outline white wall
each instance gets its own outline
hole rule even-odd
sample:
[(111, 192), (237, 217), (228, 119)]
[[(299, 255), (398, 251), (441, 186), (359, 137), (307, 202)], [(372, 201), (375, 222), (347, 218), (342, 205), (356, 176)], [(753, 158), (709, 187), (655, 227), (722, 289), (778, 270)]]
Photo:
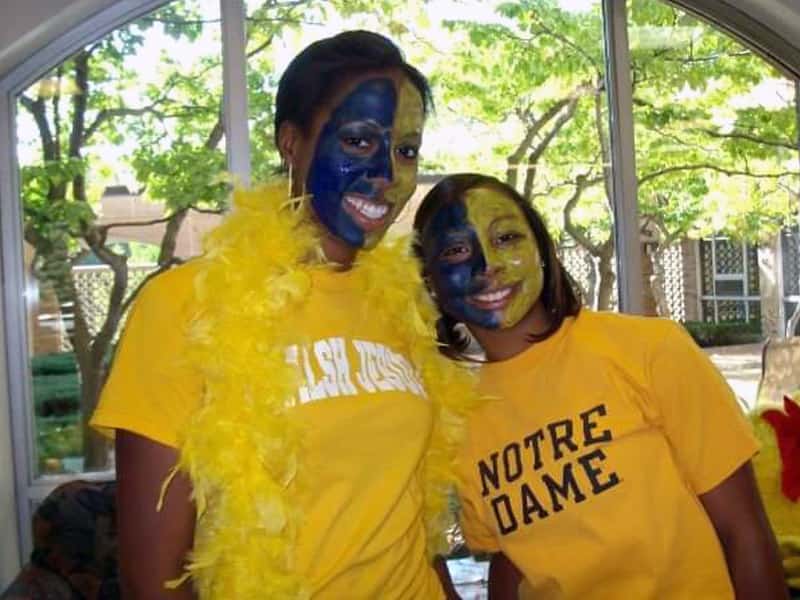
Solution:
[(33, 52), (42, 47), (94, 13), (113, 4), (116, 0), (2, 0), (0, 11), (0, 77)]
[(800, 38), (800, 2), (796, 0), (734, 0), (733, 4), (742, 11), (754, 17), (764, 25), (773, 30), (787, 40), (797, 45)]

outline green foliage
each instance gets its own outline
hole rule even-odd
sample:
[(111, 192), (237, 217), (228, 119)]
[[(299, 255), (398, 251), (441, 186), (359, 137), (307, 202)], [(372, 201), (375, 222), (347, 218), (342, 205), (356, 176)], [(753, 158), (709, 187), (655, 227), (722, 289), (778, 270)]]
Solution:
[(87, 169), (86, 161), (76, 158), (70, 158), (60, 161), (46, 161), (39, 165), (23, 166), (21, 172), (23, 215), (29, 239), (35, 239), (36, 250), (41, 254), (75, 252), (78, 248), (76, 240), (95, 221), (95, 215), (90, 205), (85, 202), (69, 197), (67, 191), (76, 177), (82, 177)]
[[(687, 236), (697, 237), (718, 233), (752, 241), (765, 239), (795, 217), (798, 185), (795, 91), (768, 63), (730, 37), (662, 1), (631, 0), (629, 16), (639, 201), (642, 221), (665, 246)], [(445, 24), (452, 40), (433, 72), (447, 111), (460, 115), (466, 132), (475, 130), (475, 124), (503, 132), (475, 165), (483, 171), (503, 174), (533, 201), (559, 238), (569, 223), (574, 238), (592, 251), (605, 248), (612, 231), (604, 144), (608, 144), (601, 17), (599, 9), (577, 12), (562, 10), (556, 0), (515, 0), (498, 6), (499, 22), (481, 23), (453, 20)], [(546, 138), (557, 118), (546, 121), (547, 110), (571, 99), (577, 99), (574, 111), (568, 115), (566, 104), (559, 114), (567, 120), (550, 140)], [(590, 183), (578, 190), (580, 176)], [(541, 125), (531, 140), (525, 134)], [(447, 164), (447, 157), (437, 156), (435, 162)]]
[(168, 208), (175, 210), (191, 206), (210, 205), (216, 208), (223, 206), (228, 190), (228, 184), (220, 175), (225, 169), (225, 155), (221, 150), (201, 148), (179, 141), (163, 152), (153, 152), (148, 148), (141, 147), (135, 151), (132, 161), (138, 180), (145, 183), (148, 196), (165, 201)]
[(63, 373), (37, 376), (33, 377), (33, 395), (36, 414), (42, 416), (69, 414), (79, 409), (80, 389), (80, 383), (77, 373)]
[(79, 413), (64, 417), (37, 417), (36, 421), (37, 429), (37, 453), (41, 471), (49, 473), (48, 459), (60, 460), (65, 457), (72, 457), (81, 456), (83, 449), (82, 433)]
[(718, 323), (697, 321), (687, 321), (683, 325), (698, 345), (702, 347), (708, 347), (732, 345), (758, 343), (762, 341), (761, 325), (760, 321), (740, 322), (722, 322)]
[(33, 376), (46, 375), (52, 375), (76, 373), (78, 369), (73, 352), (58, 352), (53, 353), (39, 354), (32, 357), (30, 361), (30, 368)]
[(31, 360), (32, 384), (35, 411), (38, 416), (43, 417), (74, 414), (79, 408), (81, 388), (74, 353), (68, 352), (35, 355)]

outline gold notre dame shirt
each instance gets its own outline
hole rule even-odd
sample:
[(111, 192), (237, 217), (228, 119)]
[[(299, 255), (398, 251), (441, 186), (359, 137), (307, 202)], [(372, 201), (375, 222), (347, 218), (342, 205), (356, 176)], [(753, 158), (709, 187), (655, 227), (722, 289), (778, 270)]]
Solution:
[(665, 320), (582, 310), (576, 318), (568, 318), (555, 335), (508, 360), (482, 366), (482, 391), (495, 398), (473, 414), (461, 460), (461, 520), (466, 539), (472, 551), (504, 552), (525, 576), (524, 589), (537, 599), (734, 598), (721, 545), (698, 497), (718, 485), (752, 456), (758, 447), (730, 389), (715, 367), (678, 324)]

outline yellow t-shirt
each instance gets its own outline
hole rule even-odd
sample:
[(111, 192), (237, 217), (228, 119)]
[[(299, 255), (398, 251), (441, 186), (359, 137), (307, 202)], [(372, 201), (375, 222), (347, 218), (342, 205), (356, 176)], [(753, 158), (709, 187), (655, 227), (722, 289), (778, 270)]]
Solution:
[(581, 311), (578, 317), (567, 319), (555, 335), (508, 360), (482, 366), (481, 389), (495, 398), (472, 415), (461, 460), (462, 528), (472, 551), (504, 552), (525, 576), (525, 587), (538, 599), (585, 598), (631, 599), (658, 598), (734, 598), (720, 542), (697, 496), (717, 486), (755, 453), (758, 447), (729, 387), (710, 361), (679, 326), (666, 320)]
[[(285, 326), (297, 332), (297, 344), (287, 348), (287, 360), (297, 364), (303, 378), (294, 401), (306, 424), (302, 467), (313, 483), (307, 495), (299, 499), (303, 513), (296, 549), (295, 568), (308, 579), (314, 598), (438, 599), (444, 597), (437, 577), (426, 557), (426, 539), (422, 516), (422, 490), (419, 470), (432, 425), (432, 411), (417, 373), (391, 331), (379, 327), (369, 315), (351, 274), (320, 269), (314, 272), (311, 295), (299, 311), (285, 316)], [(198, 373), (179, 358), (186, 354), (186, 328), (191, 315), (196, 263), (190, 263), (159, 276), (147, 285), (133, 307), (92, 424), (102, 430), (124, 429), (177, 448), (181, 428), (200, 401), (204, 384)]]

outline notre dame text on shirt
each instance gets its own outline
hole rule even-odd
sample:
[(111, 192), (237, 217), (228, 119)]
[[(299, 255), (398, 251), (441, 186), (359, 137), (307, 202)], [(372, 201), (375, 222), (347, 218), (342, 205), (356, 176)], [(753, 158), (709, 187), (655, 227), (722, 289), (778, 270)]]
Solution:
[(568, 508), (572, 504), (582, 503), (620, 484), (620, 477), (606, 465), (606, 455), (602, 447), (612, 441), (612, 432), (602, 424), (608, 412), (604, 404), (599, 404), (572, 417), (551, 422), (520, 439), (512, 441), (477, 462), (482, 496), (489, 501), (500, 535), (508, 535), (522, 526), (529, 525)]

